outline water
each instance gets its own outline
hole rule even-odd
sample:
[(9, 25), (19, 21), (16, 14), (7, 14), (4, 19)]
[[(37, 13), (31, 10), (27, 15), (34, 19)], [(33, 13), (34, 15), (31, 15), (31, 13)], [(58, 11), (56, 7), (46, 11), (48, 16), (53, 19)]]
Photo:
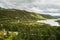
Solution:
[(55, 21), (60, 20), (60, 18), (56, 19), (53, 19), (41, 20), (36, 21), (39, 22), (47, 24), (50, 24), (52, 26), (60, 26), (60, 24), (57, 22)]

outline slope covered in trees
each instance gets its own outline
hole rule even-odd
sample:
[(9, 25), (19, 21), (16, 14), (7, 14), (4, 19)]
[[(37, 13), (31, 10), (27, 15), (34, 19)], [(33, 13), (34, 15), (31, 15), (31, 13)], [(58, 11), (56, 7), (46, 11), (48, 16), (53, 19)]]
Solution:
[[(39, 14), (32, 12), (28, 12), (24, 10), (20, 10), (12, 9), (4, 9), (0, 8), (0, 18), (3, 19), (11, 19), (16, 20), (14, 19), (26, 20), (38, 20), (50, 18), (54, 18), (53, 17), (49, 15), (45, 15)], [(48, 16), (48, 17), (47, 18), (47, 16)]]
[[(23, 10), (9, 9), (4, 9), (0, 8), (0, 40), (60, 40), (60, 27), (52, 26), (51, 26), (47, 24), (39, 23), (35, 21), (37, 20), (48, 19), (48, 17), (45, 17), (48, 15), (43, 15), (34, 13), (32, 12), (28, 12)], [(49, 18), (50, 18), (50, 17), (49, 16)]]
[(15, 19), (26, 20), (36, 20), (41, 19), (45, 19), (43, 16), (36, 14), (32, 12), (28, 12), (23, 10), (24, 11), (20, 10), (16, 10), (14, 9), (8, 10), (10, 9), (6, 10), (8, 9), (4, 10), (0, 10), (0, 18), (10, 19), (14, 19), (15, 21)]
[(60, 20), (58, 20), (57, 21), (60, 25)]

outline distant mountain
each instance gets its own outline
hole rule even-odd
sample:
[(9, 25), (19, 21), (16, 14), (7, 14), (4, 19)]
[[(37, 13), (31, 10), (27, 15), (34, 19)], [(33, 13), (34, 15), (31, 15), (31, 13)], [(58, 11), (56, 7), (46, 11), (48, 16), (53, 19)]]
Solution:
[(12, 9), (8, 9), (0, 8), (0, 19), (5, 19), (6, 21), (6, 19), (10, 20), (14, 19), (12, 20), (18, 20), (16, 19), (23, 20), (37, 20), (46, 19), (55, 18), (49, 15), (38, 14), (33, 12), (28, 12), (24, 10), (20, 10)]
[(12, 19), (16, 20), (14, 19), (25, 20), (36, 20), (40, 19), (38, 20), (42, 19), (46, 19), (46, 18), (38, 14), (32, 12), (28, 12), (24, 10), (20, 10), (12, 9), (0, 9), (0, 18)]
[(60, 18), (60, 16), (53, 16), (56, 18)]

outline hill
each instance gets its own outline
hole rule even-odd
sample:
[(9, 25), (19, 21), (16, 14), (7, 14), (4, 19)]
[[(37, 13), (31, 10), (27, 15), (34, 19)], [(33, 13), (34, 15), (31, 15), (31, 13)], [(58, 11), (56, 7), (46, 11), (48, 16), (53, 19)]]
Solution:
[(48, 19), (55, 19), (57, 17), (53, 16), (46, 14), (39, 14), (42, 16)]
[(53, 16), (56, 18), (60, 18), (60, 16)]
[(47, 19), (42, 16), (38, 14), (32, 12), (28, 12), (24, 10), (20, 10), (10, 9), (2, 9), (4, 10), (0, 10), (0, 18), (7, 19), (12, 19), (16, 20), (14, 19), (25, 20), (37, 20), (40, 19), (38, 20), (43, 19)]
[[(28, 12), (24, 10), (16, 10), (16, 9), (2, 9), (2, 8), (0, 8), (0, 40), (56, 40), (57, 39), (58, 40), (58, 38), (60, 38), (60, 32), (57, 32), (57, 31), (60, 31), (60, 27), (55, 27), (56, 26), (53, 27), (47, 24), (40, 23), (36, 22), (36, 20), (42, 20), (42, 19), (47, 19), (50, 18), (48, 15), (37, 14), (33, 12)], [(51, 18), (52, 18), (52, 15)], [(57, 34), (59, 34), (57, 35)], [(48, 17), (47, 16), (48, 16)], [(59, 39), (60, 40), (60, 39)]]
[[(6, 19), (10, 20), (13, 19), (11, 20), (15, 20), (19, 19), (20, 21), (25, 20), (29, 21), (28, 20), (30, 21), (31, 20), (39, 20), (44, 19), (53, 18), (55, 18), (49, 15), (45, 15), (39, 14), (32, 12), (28, 12), (24, 10), (20, 10), (12, 9), (8, 9), (0, 8), (0, 18), (6, 20)], [(48, 16), (48, 17), (47, 18), (47, 16)]]
[(58, 22), (60, 25), (60, 20), (55, 21)]

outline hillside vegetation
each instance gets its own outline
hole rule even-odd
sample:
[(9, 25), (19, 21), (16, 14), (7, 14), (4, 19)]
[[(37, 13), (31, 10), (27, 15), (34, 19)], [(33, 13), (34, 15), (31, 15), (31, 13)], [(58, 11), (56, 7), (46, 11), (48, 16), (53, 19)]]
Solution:
[(43, 20), (50, 18), (52, 18), (52, 15), (51, 17), (47, 17), (48, 15), (37, 14), (32, 12), (28, 12), (24, 10), (8, 9), (0, 8), (0, 40), (60, 40), (60, 27), (52, 26), (51, 26), (47, 24), (39, 23), (35, 21), (40, 20), (44, 19)]
[(57, 21), (60, 25), (60, 20), (58, 20)]
[(3, 19), (7, 19), (11, 20), (9, 19), (18, 20), (16, 19), (23, 20), (37, 20), (40, 19), (38, 20), (42, 19), (46, 19), (46, 18), (38, 14), (32, 12), (28, 12), (24, 10), (20, 10), (10, 9), (11, 10), (7, 9), (0, 9), (0, 18)]

